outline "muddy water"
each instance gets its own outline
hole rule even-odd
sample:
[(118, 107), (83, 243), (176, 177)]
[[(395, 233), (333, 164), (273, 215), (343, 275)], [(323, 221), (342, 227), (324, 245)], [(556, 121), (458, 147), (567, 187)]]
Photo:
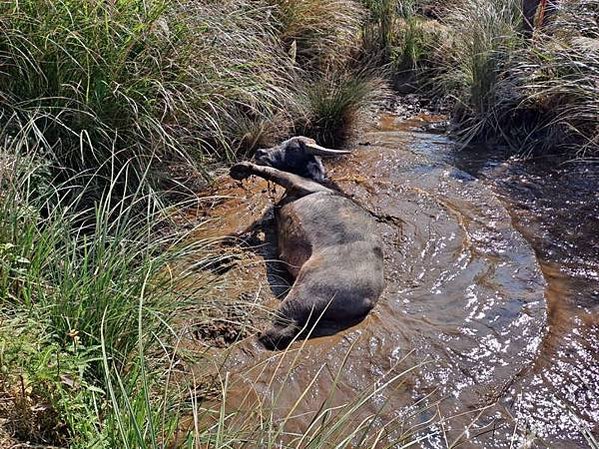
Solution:
[[(522, 379), (512, 393), (518, 400), (515, 414), (520, 421), (529, 425), (529, 433), (551, 441), (558, 434), (563, 440), (576, 440), (581, 427), (593, 429), (596, 436), (599, 431), (599, 166), (548, 159), (541, 159), (525, 162), (515, 159), (501, 158), (501, 154), (482, 147), (451, 154), (451, 162), (484, 180), (508, 207), (515, 226), (532, 245), (548, 285), (545, 292), (548, 309), (548, 321), (547, 332), (532, 370)], [(573, 441), (563, 447), (576, 447)]]
[[(375, 310), (363, 323), (336, 336), (298, 343), (286, 354), (265, 351), (250, 337), (231, 350), (229, 366), (232, 387), (228, 406), (275, 416), (284, 426), (281, 442), (296, 442), (314, 430), (313, 418), (324, 407), (333, 407), (335, 418), (326, 426), (348, 434), (365, 422), (370, 423), (367, 442), (354, 440), (354, 447), (397, 447), (417, 439), (417, 447), (445, 448), (459, 442), (461, 447), (586, 447), (580, 429), (597, 430), (599, 392), (598, 341), (598, 246), (597, 178), (590, 185), (582, 175), (565, 179), (559, 170), (548, 175), (539, 167), (539, 174), (523, 163), (492, 161), (486, 154), (475, 160), (455, 151), (448, 138), (419, 130), (424, 124), (443, 119), (429, 116), (401, 123), (392, 116), (383, 116), (376, 128), (364, 134), (352, 157), (328, 167), (330, 176), (344, 192), (376, 216), (384, 245), (387, 287)], [(268, 210), (270, 200), (265, 183), (251, 182), (242, 189), (231, 187), (227, 200), (213, 211), (215, 220), (222, 220), (222, 233), (237, 232)], [(282, 281), (263, 251), (247, 256), (253, 270), (229, 272), (229, 280), (274, 307)], [(366, 395), (359, 408), (347, 407)]]

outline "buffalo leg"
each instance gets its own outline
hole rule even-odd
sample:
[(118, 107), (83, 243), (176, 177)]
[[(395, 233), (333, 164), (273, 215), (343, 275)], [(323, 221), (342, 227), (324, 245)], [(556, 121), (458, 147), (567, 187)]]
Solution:
[(283, 187), (287, 190), (292, 190), (303, 195), (319, 191), (330, 191), (327, 188), (315, 182), (297, 175), (279, 170), (271, 167), (258, 165), (248, 162), (243, 162), (233, 166), (230, 171), (231, 177), (238, 180), (244, 179), (252, 175), (254, 175), (275, 183)]
[(317, 324), (319, 324), (320, 319), (323, 312), (319, 307), (311, 307), (307, 305), (308, 301), (301, 297), (300, 288), (296, 283), (290, 291), (277, 312), (277, 315), (271, 327), (260, 334), (259, 340), (266, 348), (271, 350), (278, 349), (285, 349), (291, 344), (294, 339), (319, 336)]

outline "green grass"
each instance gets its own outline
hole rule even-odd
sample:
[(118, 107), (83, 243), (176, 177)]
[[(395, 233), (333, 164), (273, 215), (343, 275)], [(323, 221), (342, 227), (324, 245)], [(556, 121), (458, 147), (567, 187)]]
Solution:
[(520, 109), (535, 111), (539, 121), (538, 130), (528, 136), (528, 145), (542, 151), (556, 151), (565, 152), (582, 159), (593, 159), (599, 155), (599, 124), (597, 120), (599, 113), (599, 31), (595, 25), (599, 16), (599, 3), (595, 0), (582, 2), (568, 2), (553, 16), (545, 29), (538, 30), (534, 38), (534, 45), (526, 48), (516, 56), (518, 60), (513, 70), (510, 78), (518, 87), (518, 94), (522, 97)]
[(260, 3), (227, 1), (216, 4), (162, 0), (126, 0), (114, 2), (28, 0), (0, 4), (0, 51), (3, 61), (0, 83), (2, 98), (2, 129), (14, 139), (39, 144), (61, 166), (75, 171), (96, 170), (111, 158), (116, 158), (119, 166), (129, 161), (141, 177), (153, 155), (191, 163), (207, 155), (220, 159), (231, 159), (236, 136), (226, 134), (225, 125), (241, 112), (256, 117), (286, 110), (293, 97), (291, 61), (283, 50), (277, 34), (276, 23), (268, 19), (268, 8)]
[(366, 112), (386, 96), (386, 85), (383, 78), (374, 71), (366, 69), (360, 71), (344, 69), (328, 72), (316, 79), (307, 81), (302, 100), (306, 111), (306, 122), (300, 126), (301, 133), (311, 136), (324, 145), (335, 147), (342, 145), (351, 133), (355, 125), (359, 122), (362, 113)]
[[(173, 321), (184, 308), (189, 308), (194, 294), (207, 287), (202, 285), (184, 295), (176, 294), (172, 283), (184, 282), (184, 275), (175, 275), (173, 264), (191, 254), (199, 258), (208, 252), (197, 245), (181, 245), (182, 235), (168, 231), (167, 211), (139, 196), (126, 196), (116, 201), (109, 190), (91, 210), (82, 209), (75, 199), (63, 200), (62, 191), (71, 185), (65, 184), (40, 190), (38, 186), (44, 178), (44, 164), (3, 151), (4, 168), (0, 179), (3, 189), (0, 206), (0, 292), (3, 321), (2, 329), (4, 378), (5, 385), (12, 385), (15, 406), (11, 413), (19, 413), (19, 403), (32, 403), (29, 409), (46, 408), (57, 426), (48, 425), (45, 414), (39, 420), (24, 413), (22, 429), (14, 433), (24, 440), (31, 439), (54, 444), (67, 438), (72, 447), (122, 447), (123, 425), (132, 433), (139, 413), (150, 411), (142, 409), (133, 414), (130, 408), (140, 407), (154, 381), (154, 373), (163, 363)], [(127, 177), (125, 166), (112, 183), (116, 185), (118, 176)], [(86, 178), (76, 178), (73, 183), (85, 182)], [(148, 208), (141, 214), (138, 203)], [(160, 430), (166, 432), (172, 427), (162, 426)], [(24, 386), (13, 385), (17, 379)]]
[(447, 4), (442, 15), (443, 39), (437, 40), (438, 46), (428, 58), (428, 66), (423, 76), (430, 77), (428, 84), (435, 96), (453, 105), (452, 117), (456, 125), (456, 136), (464, 142), (492, 140), (507, 143), (513, 151), (522, 155), (560, 153), (583, 159), (594, 159), (599, 151), (599, 129), (597, 125), (598, 101), (597, 85), (599, 36), (596, 31), (598, 3), (594, 0), (582, 2), (565, 2), (547, 21), (543, 27), (538, 27), (531, 36), (524, 32), (523, 19), (519, 0), (497, 0), (489, 1), (469, 0)]
[(4, 305), (2, 314), (0, 359), (2, 386), (1, 393), (6, 403), (0, 408), (0, 415), (9, 421), (5, 430), (14, 435), (17, 440), (61, 446), (75, 440), (89, 439), (97, 433), (94, 400), (99, 390), (84, 379), (81, 373), (88, 367), (93, 350), (74, 344), (63, 346), (57, 344), (52, 328), (44, 317), (8, 311)]
[(366, 12), (358, 0), (269, 0), (276, 6), (275, 13), (279, 23), (281, 36), (291, 57), (300, 66), (308, 70), (321, 70), (345, 64), (351, 58), (358, 55), (360, 50), (360, 37), (361, 27), (365, 19)]
[[(206, 174), (207, 165), (215, 161), (232, 161), (240, 154), (247, 154), (261, 144), (288, 136), (297, 122), (304, 122), (302, 80), (312, 79), (339, 67), (346, 67), (360, 52), (360, 34), (366, 11), (354, 0), (289, 2), (280, 0), (260, 1), (191, 2), (182, 0), (127, 0), (89, 3), (85, 0), (28, 0), (0, 4), (0, 56), (3, 61), (0, 83), (2, 99), (0, 126), (1, 134), (44, 153), (53, 163), (53, 170), (63, 170), (63, 180), (82, 171), (93, 173), (102, 170), (102, 178), (111, 178), (111, 168), (129, 164), (132, 175), (155, 187), (165, 163), (192, 167)], [(107, 187), (97, 177), (98, 190)]]
[(441, 65), (438, 76), (433, 81), (441, 95), (449, 96), (455, 100), (455, 119), (460, 121), (467, 137), (493, 134), (496, 129), (498, 120), (496, 116), (497, 105), (504, 100), (505, 92), (500, 91), (500, 79), (504, 71), (509, 70), (512, 53), (522, 44), (518, 30), (521, 22), (521, 14), (518, 0), (498, 0), (490, 1), (469, 0), (453, 7), (445, 18), (446, 25), (451, 29), (449, 37), (444, 46), (439, 49)]
[(443, 44), (445, 36), (445, 27), (437, 21), (425, 19), (412, 11), (402, 19), (398, 28), (396, 44), (392, 47), (391, 56), (391, 69), (396, 76), (412, 75), (416, 82), (416, 87), (425, 87), (429, 72), (435, 65), (436, 53)]
[(427, 71), (437, 50), (442, 44), (442, 26), (435, 20), (431, 20), (421, 15), (421, 10), (427, 6), (426, 2), (410, 0), (403, 1), (391, 0), (362, 0), (371, 14), (363, 27), (363, 44), (362, 57), (370, 65), (374, 64), (386, 66), (390, 78), (397, 91), (401, 93), (416, 91), (428, 77)]
[(370, 14), (369, 21), (364, 25), (363, 35), (365, 51), (378, 53), (378, 57), (381, 62), (386, 62), (390, 60), (392, 49), (397, 39), (397, 25), (404, 11), (404, 4), (409, 8), (413, 2), (401, 2), (396, 0), (362, 0), (362, 2), (368, 10)]

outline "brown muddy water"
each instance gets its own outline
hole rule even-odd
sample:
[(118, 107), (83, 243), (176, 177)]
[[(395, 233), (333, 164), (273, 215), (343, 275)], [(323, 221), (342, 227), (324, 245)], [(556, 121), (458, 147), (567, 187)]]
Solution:
[[(596, 166), (502, 159), (483, 148), (458, 151), (447, 137), (426, 131), (428, 125), (444, 118), (425, 115), (406, 121), (384, 114), (376, 127), (363, 134), (352, 156), (328, 165), (330, 179), (376, 217), (384, 244), (387, 287), (376, 308), (363, 323), (336, 336), (295, 343), (287, 353), (265, 351), (252, 336), (231, 347), (226, 368), (231, 389), (225, 401), (228, 408), (254, 418), (258, 427), (262, 416), (270, 414), (285, 427), (280, 446), (306, 447), (317, 426), (312, 419), (330, 407), (327, 427), (337, 434), (349, 434), (366, 423), (369, 437), (363, 441), (355, 437), (349, 447), (398, 447), (416, 440), (414, 447), (432, 448), (463, 447), (498, 448), (588, 448), (583, 432), (599, 433), (599, 171)], [(272, 222), (266, 219), (254, 248), (243, 248), (244, 263), (224, 274), (228, 292), (243, 293), (258, 303), (277, 307), (275, 296), (285, 289), (284, 272), (277, 266), (269, 239)], [(264, 182), (250, 181), (242, 187), (231, 182), (220, 191), (224, 196), (212, 210), (213, 227), (222, 235), (239, 232), (267, 213), (280, 192), (273, 192)]]

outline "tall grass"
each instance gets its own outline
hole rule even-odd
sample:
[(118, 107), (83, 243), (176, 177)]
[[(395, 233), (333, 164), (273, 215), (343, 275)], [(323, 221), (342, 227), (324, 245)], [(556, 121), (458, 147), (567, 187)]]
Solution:
[(400, 22), (397, 33), (396, 44), (392, 47), (391, 58), (391, 68), (397, 79), (396, 82), (408, 79), (416, 89), (430, 90), (427, 82), (430, 72), (434, 71), (438, 55), (439, 48), (445, 47), (447, 34), (445, 26), (437, 21), (426, 19), (419, 15), (416, 9), (411, 9)]
[(505, 92), (500, 91), (499, 81), (503, 72), (510, 69), (511, 55), (520, 45), (519, 27), (522, 19), (519, 0), (495, 0), (491, 1), (469, 0), (455, 5), (444, 19), (451, 31), (450, 37), (440, 49), (442, 64), (441, 73), (434, 81), (442, 95), (448, 95), (455, 99), (455, 119), (460, 121), (468, 136), (485, 134), (490, 135), (497, 131), (498, 121), (496, 114), (498, 104), (505, 100)]
[(596, 25), (599, 18), (599, 2), (595, 0), (588, 0), (583, 2), (566, 2), (555, 14), (548, 25), (536, 32), (533, 45), (525, 49), (517, 55), (518, 61), (507, 79), (518, 85), (518, 92), (523, 99), (518, 108), (533, 110), (540, 116), (538, 133), (529, 136), (529, 145), (545, 151), (556, 150), (565, 151), (581, 158), (593, 158), (599, 154), (599, 65), (599, 30)]
[(285, 110), (292, 99), (292, 76), (290, 60), (282, 51), (274, 23), (267, 19), (268, 8), (259, 2), (224, 1), (219, 3), (181, 2), (173, 0), (133, 0), (110, 2), (29, 0), (17, 2), (5, 2), (0, 5), (0, 56), (3, 62), (0, 77), (0, 91), (3, 98), (1, 116), (3, 131), (18, 140), (42, 142), (46, 151), (61, 165), (74, 170), (95, 170), (115, 156), (121, 164), (133, 161), (142, 173), (153, 154), (166, 158), (190, 158), (210, 155), (221, 159), (232, 157), (231, 148), (236, 136), (226, 135), (224, 125), (241, 112), (258, 117), (271, 112)]
[(359, 54), (360, 34), (361, 28), (366, 12), (357, 0), (269, 0), (276, 6), (275, 13), (279, 23), (281, 36), (286, 44), (289, 54), (300, 66), (309, 70), (319, 70), (341, 65)]
[(367, 7), (370, 13), (369, 19), (363, 27), (363, 56), (372, 64), (388, 66), (391, 81), (398, 92), (414, 92), (419, 88), (421, 79), (425, 79), (423, 73), (428, 67), (437, 49), (441, 44), (441, 27), (437, 21), (425, 18), (421, 13), (427, 6), (420, 1), (410, 0), (401, 1), (395, 0), (363, 0), (363, 4)]
[[(41, 144), (56, 168), (67, 169), (66, 177), (86, 170), (93, 172), (109, 166), (106, 161), (114, 159), (116, 166), (128, 163), (133, 169), (130, 175), (149, 180), (155, 179), (145, 175), (149, 163), (171, 163), (197, 167), (206, 171), (206, 164), (213, 161), (229, 161), (259, 145), (287, 136), (297, 121), (304, 122), (302, 80), (345, 67), (361, 52), (360, 35), (366, 12), (359, 2), (352, 0), (325, 1), (319, 0), (285, 1), (281, 0), (205, 2), (191, 2), (184, 0), (133, 0), (110, 2), (29, 0), (21, 2), (6, 2), (0, 5), (0, 57), (4, 64), (0, 77), (0, 126), (2, 134), (28, 145)], [(151, 166), (150, 175), (158, 170)]]
[[(5, 320), (1, 329), (3, 346), (3, 383), (14, 404), (9, 410), (15, 420), (26, 422), (15, 435), (26, 440), (54, 443), (68, 440), (72, 447), (124, 447), (121, 433), (110, 429), (122, 426), (123, 412), (129, 421), (138, 419), (122, 411), (149, 394), (155, 371), (165, 365), (163, 354), (169, 354), (171, 327), (183, 309), (189, 309), (210, 284), (188, 289), (186, 296), (176, 292), (174, 285), (186, 276), (173, 266), (191, 253), (200, 258), (209, 251), (200, 243), (181, 245), (182, 235), (168, 231), (166, 211), (144, 198), (141, 192), (115, 200), (108, 190), (92, 210), (85, 210), (76, 203), (79, 197), (64, 199), (63, 190), (71, 188), (69, 183), (39, 189), (46, 172), (43, 163), (3, 150), (0, 183), (3, 187), (0, 199), (0, 283), (1, 313)], [(37, 420), (26, 415), (26, 410), (49, 410)], [(123, 166), (111, 184), (116, 185), (119, 177), (127, 178), (128, 166)], [(147, 208), (145, 213), (139, 214), (138, 201)], [(22, 353), (20, 358), (7, 359), (7, 354)], [(86, 182), (85, 178), (77, 177), (72, 184)], [(10, 334), (21, 336), (15, 342)]]
[(387, 95), (386, 84), (383, 78), (374, 71), (369, 69), (355, 70), (342, 69), (324, 73), (323, 75), (313, 80), (308, 80), (302, 100), (306, 110), (306, 122), (300, 125), (300, 131), (304, 134), (312, 136), (323, 144), (335, 147), (343, 144), (346, 139), (350, 136), (363, 114), (383, 99)]
[(438, 97), (450, 99), (454, 106), (453, 114), (458, 136), (466, 142), (472, 139), (498, 139), (509, 144), (517, 153), (524, 154), (558, 152), (589, 159), (596, 157), (599, 147), (597, 76), (599, 56), (599, 37), (596, 26), (598, 6), (595, 0), (580, 2), (562, 2), (559, 9), (551, 11), (532, 33), (527, 33), (521, 9), (521, 2), (513, 0), (498, 0), (490, 1), (468, 0), (449, 5), (442, 17), (445, 37), (432, 59), (431, 84)]
[[(74, 331), (84, 346), (99, 345), (100, 323), (104, 320), (106, 326), (105, 341), (112, 352), (126, 355), (132, 350), (130, 333), (135, 333), (135, 313), (137, 300), (146, 286), (146, 278), (152, 279), (155, 284), (158, 272), (172, 255), (164, 251), (170, 242), (168, 238), (157, 240), (152, 231), (162, 221), (159, 210), (147, 210), (145, 214), (138, 214), (136, 204), (141, 199), (130, 195), (114, 201), (109, 192), (90, 210), (81, 210), (74, 199), (66, 203), (52, 196), (59, 193), (59, 187), (47, 197), (38, 197), (31, 189), (35, 169), (25, 177), (16, 179), (16, 184), (9, 188), (0, 211), (0, 232), (5, 250), (3, 254), (3, 282), (0, 290), (5, 298), (16, 305), (28, 308), (39, 307), (49, 312), (52, 326), (63, 343), (71, 341)], [(168, 311), (173, 300), (162, 292), (148, 301), (148, 307)], [(148, 316), (146, 323), (154, 323), (158, 316)], [(151, 285), (155, 290), (160, 291), (161, 285)], [(125, 167), (118, 175), (127, 176)], [(152, 208), (151, 203), (144, 202), (145, 207)]]
[(427, 48), (430, 44), (428, 37), (427, 31), (423, 29), (424, 23), (411, 13), (403, 22), (398, 35), (398, 44), (393, 47), (390, 58), (392, 62), (393, 70), (399, 72), (417, 69), (427, 52)]
[[(405, 3), (395, 0), (363, 0), (363, 3), (370, 13), (369, 21), (365, 24), (363, 33), (365, 50), (369, 52), (377, 52), (379, 57), (382, 62), (386, 62), (390, 60), (392, 48), (396, 41), (398, 20), (402, 17), (403, 5)], [(406, 2), (408, 7), (413, 3), (409, 1)]]

